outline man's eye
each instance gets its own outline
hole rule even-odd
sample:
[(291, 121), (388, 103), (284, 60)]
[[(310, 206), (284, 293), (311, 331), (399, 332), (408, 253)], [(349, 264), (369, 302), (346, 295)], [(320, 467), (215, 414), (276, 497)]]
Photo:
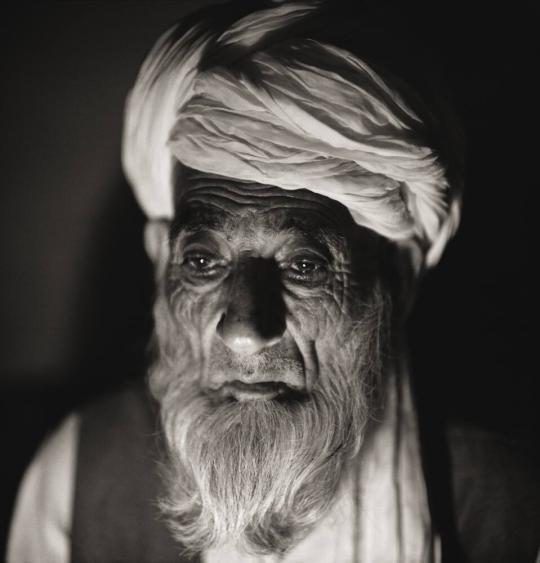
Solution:
[(209, 276), (218, 272), (224, 265), (223, 260), (217, 257), (205, 254), (201, 254), (189, 254), (185, 256), (182, 264), (191, 274), (201, 276)]
[(315, 282), (321, 280), (325, 270), (323, 262), (310, 258), (299, 258), (290, 262), (286, 270), (286, 276), (292, 280), (310, 282)]
[(312, 261), (302, 259), (294, 262), (291, 265), (291, 269), (298, 273), (305, 275), (309, 274), (319, 269), (320, 265)]
[(189, 256), (184, 259), (184, 263), (190, 267), (198, 270), (202, 270), (210, 268), (214, 265), (214, 261), (212, 258), (205, 256)]

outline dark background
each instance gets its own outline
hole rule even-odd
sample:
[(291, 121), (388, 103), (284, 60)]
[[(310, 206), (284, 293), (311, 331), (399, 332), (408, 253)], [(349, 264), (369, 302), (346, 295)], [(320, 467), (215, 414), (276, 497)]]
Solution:
[[(19, 478), (41, 439), (63, 415), (89, 397), (144, 372), (145, 347), (151, 324), (152, 278), (142, 246), (142, 216), (123, 177), (119, 157), (123, 102), (145, 54), (158, 36), (186, 11), (208, 2), (62, 2), (21, 5), (2, 22), (2, 60), (0, 232), (1, 281), (0, 302), (0, 404), (3, 449), (0, 530), (5, 532)], [(537, 133), (533, 81), (539, 65), (528, 28), (534, 16), (517, 4), (486, 9), (455, 4), (411, 2), (404, 21), (438, 60), (468, 137), (466, 187), (462, 226), (456, 238), (451, 242), (440, 266), (424, 279), (409, 331), (421, 411), (428, 422), (428, 439), (437, 440), (435, 430), (450, 420), (463, 420), (532, 445), (539, 437), (538, 342), (533, 304), (538, 286), (534, 278), (538, 253), (535, 239), (538, 212), (531, 199), (538, 177)]]

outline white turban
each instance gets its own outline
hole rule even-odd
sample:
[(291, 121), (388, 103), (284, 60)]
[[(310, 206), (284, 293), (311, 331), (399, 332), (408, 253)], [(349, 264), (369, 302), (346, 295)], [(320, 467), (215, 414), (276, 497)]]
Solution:
[[(391, 85), (360, 59), (344, 49), (297, 34), (287, 38), (287, 31), (300, 21), (317, 13), (319, 2), (288, 2), (250, 13), (223, 29), (201, 21), (180, 34), (176, 27), (162, 37), (147, 57), (126, 106), (122, 164), (142, 208), (150, 218), (171, 218), (174, 213), (173, 172), (175, 161), (194, 169), (231, 178), (273, 185), (288, 190), (307, 189), (345, 204), (356, 222), (411, 250), (416, 269), (436, 265), (447, 241), (458, 227), (460, 206), (459, 190), (449, 186), (448, 175), (435, 150), (423, 139), (423, 122)], [(210, 65), (201, 64), (208, 52), (218, 53), (232, 51), (235, 57)]]

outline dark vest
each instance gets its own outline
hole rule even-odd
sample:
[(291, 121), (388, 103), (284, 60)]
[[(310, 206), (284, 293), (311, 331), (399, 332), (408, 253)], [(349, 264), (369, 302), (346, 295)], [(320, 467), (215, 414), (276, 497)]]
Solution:
[(155, 405), (141, 383), (111, 395), (89, 405), (82, 411), (78, 450), (72, 534), (71, 563), (186, 563), (200, 560), (181, 555), (182, 547), (174, 541), (159, 513), (157, 502), (161, 492), (161, 482), (158, 471), (160, 456), (160, 429)]

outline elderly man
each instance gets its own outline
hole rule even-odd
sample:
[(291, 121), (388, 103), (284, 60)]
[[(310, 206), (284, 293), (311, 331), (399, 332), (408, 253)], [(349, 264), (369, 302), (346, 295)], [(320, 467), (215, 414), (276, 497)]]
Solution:
[(439, 562), (441, 542), (431, 523), (402, 333), (419, 275), (436, 264), (458, 224), (460, 204), (459, 158), (444, 113), (428, 110), (404, 81), (352, 51), (354, 36), (343, 19), (337, 26), (331, 6), (307, 1), (260, 5), (232, 4), (194, 15), (162, 37), (146, 59), (127, 103), (123, 152), (125, 172), (148, 219), (144, 240), (156, 274), (154, 358), (149, 371), (148, 389), (129, 389), (70, 416), (41, 450), (26, 475), (17, 504), (8, 553), (12, 561), (184, 561), (200, 558), (208, 562)]

